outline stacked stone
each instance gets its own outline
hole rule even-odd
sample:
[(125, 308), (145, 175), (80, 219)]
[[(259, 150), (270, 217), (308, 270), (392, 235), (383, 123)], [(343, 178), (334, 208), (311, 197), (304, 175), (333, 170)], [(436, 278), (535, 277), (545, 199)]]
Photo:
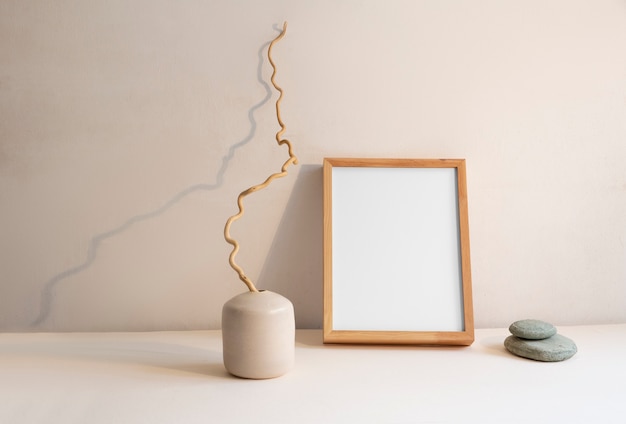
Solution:
[(557, 330), (552, 324), (539, 320), (528, 319), (515, 322), (508, 328), (512, 335), (506, 338), (504, 342), (505, 348), (514, 355), (539, 361), (550, 362), (556, 362), (565, 360), (571, 358), (577, 351), (576, 344), (570, 339), (561, 335), (557, 334)]

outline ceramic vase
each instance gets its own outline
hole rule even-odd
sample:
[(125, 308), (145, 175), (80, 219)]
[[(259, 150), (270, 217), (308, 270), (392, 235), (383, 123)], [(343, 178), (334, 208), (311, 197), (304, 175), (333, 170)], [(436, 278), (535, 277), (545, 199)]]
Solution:
[(293, 367), (295, 346), (295, 322), (293, 305), (289, 300), (278, 294), (268, 291), (250, 292), (237, 295), (224, 304), (222, 312), (222, 325), (223, 355), (224, 365), (228, 372), (238, 377), (254, 379), (264, 379), (277, 377), (286, 373)]

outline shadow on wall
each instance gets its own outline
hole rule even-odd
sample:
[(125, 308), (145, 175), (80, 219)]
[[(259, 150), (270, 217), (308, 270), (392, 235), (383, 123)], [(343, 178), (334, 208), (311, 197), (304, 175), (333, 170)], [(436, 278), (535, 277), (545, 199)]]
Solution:
[(197, 192), (216, 190), (223, 185), (223, 179), (229, 164), (238, 149), (250, 142), (255, 136), (257, 125), (254, 115), (256, 111), (269, 102), (272, 95), (272, 90), (270, 86), (263, 78), (264, 53), (271, 42), (266, 42), (258, 49), (257, 81), (265, 88), (265, 97), (249, 109), (247, 114), (250, 128), (248, 134), (240, 141), (230, 146), (228, 152), (222, 159), (222, 163), (216, 175), (214, 183), (200, 183), (187, 187), (171, 197), (159, 207), (151, 211), (133, 216), (126, 220), (123, 224), (94, 236), (90, 239), (85, 260), (80, 264), (62, 271), (52, 277), (45, 282), (41, 290), (40, 307), (38, 315), (32, 323), (30, 327), (37, 327), (45, 323), (52, 313), (55, 295), (64, 281), (88, 269), (96, 260), (102, 242), (119, 235), (131, 229), (137, 223), (158, 217), (190, 195)]
[(323, 246), (322, 167), (318, 165), (302, 165), (269, 252), (260, 275), (258, 287), (276, 292), (288, 298), (294, 305), (297, 328), (321, 328), (322, 316)]

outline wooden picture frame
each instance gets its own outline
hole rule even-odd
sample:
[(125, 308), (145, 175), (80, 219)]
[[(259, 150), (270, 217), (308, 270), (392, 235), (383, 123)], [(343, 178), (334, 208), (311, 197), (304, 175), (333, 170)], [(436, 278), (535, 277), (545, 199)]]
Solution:
[(474, 339), (465, 159), (379, 159), (325, 158), (323, 167), (324, 211), (324, 308), (323, 331), (324, 343), (445, 345), (470, 345)]

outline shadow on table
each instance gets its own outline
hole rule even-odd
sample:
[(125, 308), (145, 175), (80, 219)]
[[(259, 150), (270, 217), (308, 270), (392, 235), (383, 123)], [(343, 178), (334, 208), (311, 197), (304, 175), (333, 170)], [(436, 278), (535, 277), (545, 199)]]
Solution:
[(352, 349), (361, 350), (403, 350), (426, 351), (436, 351), (447, 352), (468, 350), (468, 347), (462, 346), (417, 345), (371, 344), (359, 344), (337, 343), (324, 344), (323, 339), (323, 332), (319, 330), (299, 330), (296, 334), (296, 347), (327, 349), (339, 349), (348, 350)]
[(478, 343), (486, 349), (488, 353), (499, 356), (512, 356), (505, 348), (503, 343), (505, 339), (501, 336), (492, 336), (490, 337), (486, 337), (475, 341), (475, 343)]
[(237, 378), (228, 373), (224, 367), (221, 360), (218, 362), (203, 362), (189, 363), (167, 364), (161, 365), (161, 367), (167, 369), (184, 373), (194, 374), (203, 378), (209, 377), (223, 379), (237, 379)]
[(219, 350), (151, 340), (132, 340), (108, 339), (106, 335), (93, 334), (87, 335), (70, 335), (46, 334), (35, 340), (11, 340), (0, 345), (0, 359), (9, 359), (17, 366), (21, 360), (26, 366), (34, 361), (41, 362), (41, 366), (53, 369), (66, 369), (68, 363), (72, 363), (71, 370), (83, 373), (105, 373), (115, 376), (118, 372), (120, 376), (139, 375), (143, 376), (165, 374), (172, 377), (180, 377), (183, 373), (188, 377), (230, 379), (234, 378), (225, 369), (222, 362), (222, 352)]

